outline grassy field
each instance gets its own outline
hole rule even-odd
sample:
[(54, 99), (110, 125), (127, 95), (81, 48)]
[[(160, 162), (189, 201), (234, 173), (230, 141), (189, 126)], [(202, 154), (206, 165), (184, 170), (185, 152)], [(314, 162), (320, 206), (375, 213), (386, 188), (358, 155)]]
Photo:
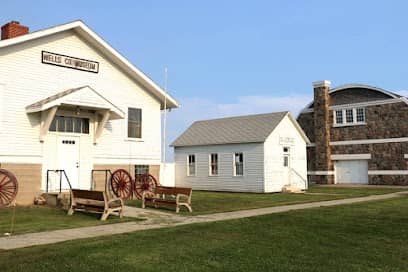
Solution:
[[(197, 191), (193, 191), (192, 200), (193, 213), (189, 213), (185, 208), (181, 208), (181, 215), (197, 215), (240, 210), (294, 204), (348, 198), (366, 196), (370, 195), (391, 193), (404, 190), (402, 189), (374, 188), (345, 188), (331, 187), (311, 186), (306, 194), (295, 194), (277, 193), (265, 194), (243, 193), (213, 192)], [(126, 201), (126, 205), (141, 207), (141, 201), (137, 200)], [(162, 210), (175, 210), (163, 208)]]
[[(104, 224), (116, 223), (138, 220), (134, 218), (126, 218), (121, 219), (115, 215), (111, 216), (105, 221), (99, 221), (100, 215), (101, 214), (76, 212), (72, 216), (68, 216), (65, 210), (47, 207), (34, 206), (32, 207), (17, 207), (15, 213), (15, 217), (14, 234), (18, 234), (51, 230), (90, 226)], [(0, 238), (5, 232), (10, 232), (13, 210), (13, 208), (0, 209)]]
[(237, 220), (191, 225), (165, 229), (144, 231), (121, 235), (66, 242), (58, 244), (0, 252), (0, 268), (4, 271), (187, 271), (407, 271), (408, 263), (408, 197), (394, 199), (333, 207), (310, 209)]

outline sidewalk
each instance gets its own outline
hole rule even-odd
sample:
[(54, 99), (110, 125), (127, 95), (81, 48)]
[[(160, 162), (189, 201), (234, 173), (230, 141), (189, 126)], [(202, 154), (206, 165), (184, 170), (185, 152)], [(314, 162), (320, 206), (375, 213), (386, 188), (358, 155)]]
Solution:
[(380, 195), (374, 195), (363, 197), (299, 204), (238, 211), (195, 216), (182, 216), (172, 213), (166, 213), (148, 209), (143, 209), (131, 207), (126, 207), (125, 214), (131, 217), (147, 218), (147, 220), (138, 222), (132, 222), (77, 228), (26, 234), (0, 238), (0, 249), (7, 250), (31, 246), (49, 244), (65, 241), (86, 238), (118, 234), (151, 229), (156, 229), (196, 223), (210, 222), (235, 219), (250, 217), (269, 214), (320, 207), (324, 207), (348, 204), (399, 197), (403, 195), (408, 195), (408, 192), (399, 192), (395, 193)]

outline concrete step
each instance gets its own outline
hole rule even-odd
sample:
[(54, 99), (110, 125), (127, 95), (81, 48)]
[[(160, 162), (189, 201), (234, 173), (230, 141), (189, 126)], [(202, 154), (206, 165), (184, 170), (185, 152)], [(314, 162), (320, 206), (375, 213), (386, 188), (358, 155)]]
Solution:
[(296, 187), (290, 185), (286, 185), (282, 188), (282, 192), (289, 193), (302, 193), (304, 192), (300, 189)]
[(70, 204), (70, 193), (68, 192), (60, 192), (62, 193), (57, 192), (53, 192), (51, 193), (43, 193), (42, 195), (46, 200), (46, 202), (48, 206), (57, 207), (65, 209), (68, 209)]

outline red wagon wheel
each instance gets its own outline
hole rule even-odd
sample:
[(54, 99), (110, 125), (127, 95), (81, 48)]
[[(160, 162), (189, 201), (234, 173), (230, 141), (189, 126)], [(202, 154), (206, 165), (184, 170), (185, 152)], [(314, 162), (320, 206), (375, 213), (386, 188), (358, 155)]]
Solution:
[(137, 175), (135, 179), (135, 192), (138, 199), (141, 199), (143, 191), (149, 191), (153, 193), (154, 190), (157, 185), (157, 182), (153, 175), (147, 174), (139, 174), (141, 175)]
[(10, 172), (6, 170), (2, 169), (0, 169), (0, 207), (4, 207), (9, 205), (13, 202), (16, 197), (18, 190), (18, 183), (16, 177)]
[(133, 183), (131, 176), (126, 170), (122, 169), (118, 169), (112, 173), (111, 180), (111, 187), (113, 192), (116, 196), (121, 198), (124, 199), (128, 199), (132, 197), (133, 191), (132, 183)]

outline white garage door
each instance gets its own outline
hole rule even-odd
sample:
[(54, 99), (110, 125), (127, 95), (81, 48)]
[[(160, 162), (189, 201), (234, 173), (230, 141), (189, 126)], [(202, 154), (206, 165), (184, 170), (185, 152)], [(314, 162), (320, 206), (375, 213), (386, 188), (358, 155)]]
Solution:
[(339, 161), (335, 162), (336, 176), (336, 183), (349, 183), (364, 184), (368, 184), (368, 160), (345, 160), (343, 161)]

